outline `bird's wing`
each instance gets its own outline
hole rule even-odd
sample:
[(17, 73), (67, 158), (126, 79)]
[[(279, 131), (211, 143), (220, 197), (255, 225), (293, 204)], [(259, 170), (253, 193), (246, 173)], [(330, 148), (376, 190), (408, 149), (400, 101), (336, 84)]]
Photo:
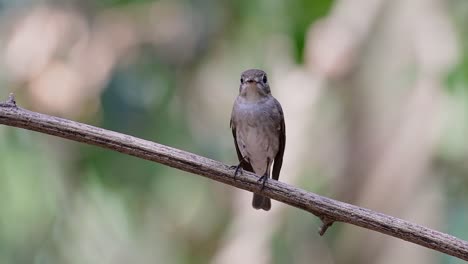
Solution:
[(274, 180), (278, 180), (283, 161), (284, 149), (285, 151), (286, 135), (285, 127), (284, 114), (282, 108), (279, 102), (275, 99), (275, 104), (279, 111), (281, 120), (280, 122), (279, 145), (279, 149), (274, 161), (273, 169), (272, 173), (272, 177)]
[(240, 162), (240, 166), (245, 170), (250, 172), (254, 172), (252, 167), (250, 163), (248, 161), (244, 160), (239, 148), (237, 141), (236, 131), (236, 127), (231, 117), (230, 124), (234, 140), (234, 143), (236, 150), (239, 162)]

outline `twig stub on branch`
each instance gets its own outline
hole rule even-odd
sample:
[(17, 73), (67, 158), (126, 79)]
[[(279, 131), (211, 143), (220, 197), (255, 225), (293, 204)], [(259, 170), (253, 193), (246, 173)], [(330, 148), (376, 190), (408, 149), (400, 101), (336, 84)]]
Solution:
[(319, 232), (320, 236), (323, 236), (327, 230), (335, 221), (326, 216), (320, 216), (319, 218), (321, 219), (322, 223), (321, 228), (320, 226)]
[(13, 93), (10, 93), (7, 101), (5, 102), (0, 102), (0, 107), (16, 107), (16, 103), (15, 98)]

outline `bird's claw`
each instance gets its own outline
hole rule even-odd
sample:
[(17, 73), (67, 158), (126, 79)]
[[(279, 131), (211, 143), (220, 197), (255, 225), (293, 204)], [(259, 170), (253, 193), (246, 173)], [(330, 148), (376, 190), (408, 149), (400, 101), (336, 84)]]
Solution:
[(240, 171), (240, 174), (244, 173), (243, 172), (241, 165), (241, 164), (238, 165), (234, 165), (230, 166), (230, 169), (235, 169), (234, 175), (234, 179), (236, 178)]
[(261, 190), (262, 191), (264, 190), (265, 186), (266, 183), (268, 178), (266, 174), (262, 176), (256, 181), (258, 182), (262, 181), (262, 185)]

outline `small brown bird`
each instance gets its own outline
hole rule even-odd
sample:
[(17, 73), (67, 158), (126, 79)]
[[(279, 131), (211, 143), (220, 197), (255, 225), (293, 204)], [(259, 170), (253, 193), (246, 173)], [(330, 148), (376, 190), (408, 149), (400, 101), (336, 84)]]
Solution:
[[(272, 96), (269, 85), (267, 76), (264, 71), (256, 69), (250, 69), (242, 73), (240, 83), (239, 94), (234, 103), (230, 123), (233, 135), (238, 158), (240, 163), (236, 166), (235, 177), (240, 169), (252, 172), (260, 176), (259, 181), (263, 181), (262, 190), (270, 175), (270, 168), (273, 163), (272, 179), (278, 180), (282, 165), (285, 146), (285, 125), (283, 111), (279, 102)], [(252, 204), (255, 209), (262, 209), (268, 211), (271, 207), (271, 200), (258, 194), (254, 194)]]

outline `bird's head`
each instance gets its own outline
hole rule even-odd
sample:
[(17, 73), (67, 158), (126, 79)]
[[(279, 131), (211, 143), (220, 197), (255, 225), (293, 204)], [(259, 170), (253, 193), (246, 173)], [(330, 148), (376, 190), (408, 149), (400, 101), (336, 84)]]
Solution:
[(265, 72), (261, 70), (257, 69), (250, 69), (245, 71), (241, 74), (240, 83), (239, 96), (245, 97), (247, 100), (251, 101), (258, 100), (271, 94), (267, 76)]

